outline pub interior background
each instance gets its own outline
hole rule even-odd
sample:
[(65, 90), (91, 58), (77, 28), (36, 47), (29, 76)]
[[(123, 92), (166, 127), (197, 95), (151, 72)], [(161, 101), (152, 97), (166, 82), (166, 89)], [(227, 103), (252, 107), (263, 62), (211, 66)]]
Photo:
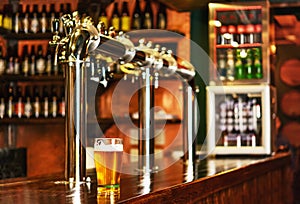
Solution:
[[(299, 46), (300, 38), (299, 34), (300, 22), (300, 1), (287, 0), (289, 1), (271, 0), (270, 5), (270, 44), (275, 45), (277, 50), (271, 50), (270, 57), (270, 66), (271, 78), (270, 83), (277, 88), (277, 134), (276, 139), (277, 145), (287, 146), (292, 152), (293, 160), (294, 180), (293, 187), (295, 191), (295, 199), (300, 199), (296, 196), (300, 190), (300, 174), (299, 161), (300, 153), (298, 149), (300, 145), (300, 139), (298, 133), (300, 129), (300, 108), (298, 104), (300, 79), (299, 74), (300, 59)], [(64, 169), (64, 137), (64, 117), (62, 112), (58, 112), (56, 118), (47, 119), (40, 117), (29, 122), (25, 119), (20, 120), (16, 118), (10, 119), (0, 119), (0, 148), (11, 147), (26, 148), (27, 153), (26, 176), (31, 177), (60, 172)], [(208, 55), (209, 51), (209, 15), (208, 4), (214, 1), (194, 1), (187, 3), (178, 0), (174, 1), (162, 0), (151, 2), (154, 13), (158, 12), (159, 2), (167, 6), (167, 30), (178, 32), (199, 45)], [(157, 35), (154, 39), (175, 49), (179, 55), (191, 61), (194, 66), (199, 68), (201, 77), (197, 74), (194, 81), (199, 90), (197, 97), (200, 115), (200, 126), (197, 133), (197, 144), (201, 145), (205, 139), (206, 133), (206, 88), (209, 83), (209, 61), (199, 61), (198, 53), (191, 46), (189, 52), (179, 49), (185, 46), (172, 39), (167, 42), (162, 42)], [(43, 94), (43, 86), (51, 95), (54, 91), (60, 103), (63, 99), (63, 82), (61, 72), (48, 78), (41, 76), (28, 80), (12, 76), (6, 80), (0, 75), (0, 88), (4, 93), (5, 84), (16, 83), (25, 89), (21, 92), (25, 95), (26, 87), (30, 87), (32, 95), (35, 87), (41, 87), (38, 93)], [(0, 44), (3, 54), (9, 54), (8, 47), (13, 46), (17, 43), (19, 47), (18, 54), (22, 55), (21, 47), (27, 46), (32, 50), (31, 45), (35, 45), (37, 50), (37, 45), (41, 45), (45, 55), (49, 41), (52, 37), (52, 33), (42, 34), (32, 38), (23, 38), (14, 33), (7, 39), (0, 33)], [(14, 3), (19, 2), (25, 5), (39, 5), (40, 10), (44, 4), (50, 9), (50, 4), (54, 4), (58, 12), (60, 4), (69, 4), (72, 10), (77, 10), (77, 5), (88, 5), (86, 1), (50, 0), (25, 0), (15, 1), (1, 0), (0, 9), (9, 2)], [(157, 101), (166, 98), (171, 100), (167, 103), (160, 103), (171, 115), (181, 114), (177, 107), (172, 110), (169, 105), (176, 105), (175, 100), (164, 90), (160, 90)], [(108, 5), (106, 11), (109, 19), (113, 12), (113, 2), (118, 2), (120, 9), (122, 0), (111, 1), (107, 0), (89, 0), (88, 4), (95, 5), (100, 3)], [(107, 130), (105, 134), (112, 136), (123, 136), (110, 122), (103, 122), (101, 127)], [(104, 92), (100, 97), (99, 106), (104, 107), (111, 102), (111, 91)], [(167, 129), (165, 134), (172, 134), (172, 131), (178, 131), (176, 122)], [(137, 99), (134, 98), (129, 113), (137, 112)], [(133, 11), (134, 1), (129, 1), (129, 14)], [(103, 118), (111, 117), (111, 112), (101, 112)], [(250, 2), (250, 1), (221, 1), (221, 3)], [(172, 86), (178, 87), (176, 83), (170, 82)], [(140, 0), (143, 8), (146, 2)], [(47, 158), (47, 163), (41, 162)], [(3, 9), (3, 16), (7, 14)], [(2, 27), (1, 32), (6, 33)], [(120, 112), (124, 111), (122, 106)], [(7, 139), (8, 134), (12, 136)], [(45, 148), (49, 152), (44, 152)]]

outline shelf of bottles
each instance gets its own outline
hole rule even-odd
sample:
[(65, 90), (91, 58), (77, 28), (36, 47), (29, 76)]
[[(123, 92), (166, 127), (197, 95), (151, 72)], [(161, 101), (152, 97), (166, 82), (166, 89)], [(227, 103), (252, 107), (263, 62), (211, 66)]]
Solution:
[(0, 87), (1, 91), (0, 96), (0, 118), (1, 124), (12, 123), (18, 123), (22, 124), (27, 123), (32, 123), (36, 124), (45, 123), (62, 123), (65, 116), (65, 108), (64, 89), (63, 85), (59, 86), (58, 84), (51, 85), (47, 84), (32, 83), (24, 82), (26, 83), (18, 82), (10, 82), (7, 84), (1, 84)]
[(254, 84), (259, 84), (264, 83), (268, 84), (270, 80), (269, 61), (269, 26), (269, 19), (268, 4), (265, 2), (259, 3), (247, 2), (247, 4), (240, 3), (236, 4), (229, 4), (209, 3), (209, 10), (210, 16), (209, 25), (210, 55), (212, 62), (210, 68), (210, 84), (213, 85)]
[(207, 99), (210, 103), (208, 110), (208, 133), (210, 150), (215, 154), (267, 154), (271, 154), (271, 141), (274, 136), (272, 125), (274, 120), (276, 110), (275, 107), (275, 93), (274, 89), (267, 85), (244, 85), (238, 86), (209, 86), (207, 89)]
[(15, 2), (4, 4), (0, 11), (0, 35), (6, 42), (0, 43), (0, 120), (2, 125), (13, 124), (53, 124), (57, 123), (64, 124), (65, 109), (64, 92), (64, 75), (62, 66), (54, 66), (54, 49), (47, 45), (53, 35), (52, 24), (53, 19), (62, 16), (64, 12), (71, 12), (71, 3), (63, 3), (35, 4)]

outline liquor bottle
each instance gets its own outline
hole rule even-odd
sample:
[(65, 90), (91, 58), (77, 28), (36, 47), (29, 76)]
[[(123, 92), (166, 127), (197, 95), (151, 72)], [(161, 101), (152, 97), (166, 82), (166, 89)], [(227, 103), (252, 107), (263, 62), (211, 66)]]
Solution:
[(217, 43), (222, 45), (227, 44), (228, 44), (227, 36), (226, 36), (228, 33), (228, 26), (224, 25), (222, 25), (219, 29), (218, 41)]
[(21, 68), (20, 62), (21, 64), (20, 59), (19, 55), (18, 57), (18, 52), (16, 47), (14, 50), (14, 58), (13, 56), (14, 60), (14, 74), (18, 75), (18, 73), (19, 75), (21, 71), (19, 70), (21, 69), (20, 66)]
[(142, 24), (144, 29), (149, 29), (153, 28), (153, 13), (151, 5), (151, 1), (150, 0), (146, 0), (146, 4), (144, 12), (143, 21), (143, 23)]
[(36, 70), (39, 75), (43, 75), (45, 72), (46, 67), (46, 63), (45, 56), (43, 54), (43, 49), (42, 45), (38, 45), (38, 51), (36, 57)]
[(235, 69), (234, 56), (233, 49), (228, 49), (227, 52), (227, 65), (226, 63), (227, 69), (227, 79), (231, 81), (233, 81), (235, 78)]
[(239, 49), (237, 49), (236, 52), (235, 70), (235, 79), (239, 79), (238, 80), (246, 78), (244, 76), (244, 66), (242, 60), (241, 52), (243, 52)]
[(48, 13), (48, 17), (47, 15), (48, 21), (48, 30), (52, 33), (54, 32), (53, 27), (53, 22), (56, 17), (57, 17), (56, 14), (55, 8), (55, 4), (51, 3), (53, 4), (50, 4), (50, 11)]
[(22, 21), (24, 22), (22, 22), (23, 24), (23, 29), (24, 33), (29, 33), (30, 27), (30, 15), (29, 17), (30, 13), (30, 5), (26, 5), (26, 11), (25, 9), (24, 17)]
[(14, 53), (12, 47), (8, 47), (7, 54), (7, 60), (6, 58), (7, 64), (6, 73), (9, 74), (13, 74), (14, 72)]
[(253, 58), (252, 49), (248, 48), (246, 52), (247, 52), (246, 62), (245, 66), (246, 76), (247, 79), (253, 79), (254, 75), (253, 66)]
[(226, 35), (226, 40), (227, 42), (225, 43), (229, 44), (234, 45), (235, 42), (236, 44), (236, 41), (235, 41), (237, 37), (236, 26), (234, 25), (228, 25), (228, 33)]
[(49, 98), (48, 89), (45, 85), (45, 87), (43, 87), (43, 102), (42, 100), (43, 107), (42, 112), (44, 117), (47, 118), (49, 115)]
[(3, 48), (4, 47), (0, 46), (0, 75), (4, 74), (6, 67), (6, 61), (4, 56), (3, 55)]
[(136, 0), (134, 10), (132, 16), (131, 30), (132, 29), (141, 29), (142, 27), (142, 17), (140, 5), (140, 0)]
[(4, 91), (2, 86), (0, 86), (0, 117), (2, 120), (5, 116), (5, 102), (4, 93), (3, 95)]
[(35, 47), (33, 44), (31, 47), (30, 62), (29, 60), (30, 65), (29, 69), (30, 75), (35, 75), (36, 73), (36, 60)]
[(12, 83), (10, 83), (8, 88), (8, 92), (7, 107), (6, 109), (7, 113), (6, 113), (8, 118), (12, 118), (13, 117), (14, 109), (14, 103), (13, 105), (14, 99), (14, 88)]
[(225, 80), (227, 75), (226, 65), (225, 52), (224, 54), (223, 50), (218, 50), (218, 67), (217, 67), (219, 79), (223, 81)]
[(239, 24), (237, 26), (237, 33), (238, 43), (240, 44), (244, 44), (246, 43), (245, 36), (246, 29), (246, 25), (248, 22), (247, 17), (245, 12), (242, 12), (238, 13), (239, 20)]
[(40, 30), (42, 33), (46, 33), (48, 30), (49, 25), (48, 27), (47, 13), (47, 9), (45, 4), (42, 6), (42, 10), (40, 14), (39, 13), (39, 18)]
[(14, 61), (13, 66), (14, 66), (13, 70), (13, 74), (20, 74), (20, 66), (21, 68), (20, 62), (20, 58), (18, 54), (18, 46), (14, 46), (13, 49), (13, 57)]
[(254, 38), (255, 28), (253, 24), (247, 24), (245, 28), (245, 43), (253, 44), (254, 42)]
[(34, 101), (31, 101), (31, 100), (31, 96), (29, 86), (27, 86), (25, 92), (26, 101), (24, 107), (24, 115), (26, 118), (30, 118), (32, 115), (33, 110), (32, 103), (30, 103)]
[(160, 3), (159, 4), (159, 9), (157, 13), (157, 19), (156, 28), (159, 29), (166, 29), (167, 27), (167, 13), (166, 6), (164, 4)]
[(0, 6), (0, 28), (4, 27), (3, 26), (3, 14), (4, 16), (2, 8)]
[[(107, 29), (109, 24), (108, 23), (108, 19), (106, 11), (106, 8), (105, 7), (101, 5), (99, 19), (98, 17), (98, 21), (103, 23), (104, 25), (104, 29), (101, 31), (104, 32), (106, 31), (103, 31)], [(104, 34), (106, 33), (101, 33)]]
[(64, 92), (65, 88), (63, 87), (61, 87), (60, 95), (59, 104), (59, 114), (61, 117), (65, 117), (66, 109), (65, 99)]
[(30, 65), (29, 61), (28, 46), (29, 45), (25, 45), (23, 46), (22, 61), (22, 72), (24, 76), (28, 76), (29, 69)]
[(12, 8), (12, 4), (5, 4), (4, 7), (3, 23), (3, 28), (8, 29), (6, 30), (12, 31), (12, 12), (13, 12)]
[(130, 19), (128, 7), (128, 3), (127, 1), (123, 1), (122, 6), (121, 21), (121, 30), (125, 32), (129, 31), (130, 29)]
[(39, 5), (35, 4), (33, 6), (33, 11), (30, 18), (30, 32), (33, 33), (38, 33), (39, 31), (40, 26), (38, 16), (38, 6)]
[(51, 101), (51, 116), (54, 118), (56, 118), (58, 114), (58, 105), (57, 92), (56, 87), (52, 87), (52, 91), (51, 96), (52, 94)]
[(22, 21), (22, 6), (23, 5), (19, 4), (18, 9), (13, 15), (12, 23), (13, 27), (13, 32), (18, 33), (20, 33), (22, 29), (21, 23)]
[(36, 85), (36, 87), (34, 87), (34, 93), (33, 108), (33, 113), (35, 118), (39, 118), (40, 117), (41, 109), (40, 98), (39, 89)]
[(120, 17), (118, 9), (118, 3), (116, 2), (115, 1), (112, 15), (111, 22), (111, 26), (114, 27), (115, 30), (118, 31), (120, 30)]
[(48, 76), (50, 76), (52, 74), (52, 70), (53, 66), (52, 67), (53, 63), (53, 58), (51, 46), (48, 46), (47, 52), (46, 55), (46, 67), (45, 71)]
[(261, 61), (262, 57), (261, 56), (261, 49), (259, 48), (253, 48), (254, 62), (254, 76), (253, 78), (259, 79), (263, 78), (263, 71)]
[(14, 106), (14, 116), (15, 114), (18, 118), (22, 118), (22, 117), (24, 114), (24, 101), (22, 91), (22, 87), (18, 86), (17, 89), (17, 93), (15, 98), (16, 100)]
[(61, 17), (63, 16), (64, 12), (64, 4), (62, 3), (61, 2), (60, 7), (58, 17), (60, 21), (59, 22), (59, 33), (63, 33), (64, 32), (63, 27), (63, 22)]

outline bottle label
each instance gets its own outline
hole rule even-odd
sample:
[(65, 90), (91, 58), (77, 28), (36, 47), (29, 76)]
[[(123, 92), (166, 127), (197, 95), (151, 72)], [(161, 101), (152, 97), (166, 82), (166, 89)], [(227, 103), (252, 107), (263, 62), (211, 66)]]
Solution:
[(15, 33), (19, 33), (19, 25), (20, 25), (19, 21), (19, 17), (18, 13), (15, 17), (14, 27), (14, 31)]
[(141, 18), (139, 14), (134, 14), (133, 18), (133, 22), (132, 25), (133, 29), (141, 29), (142, 25), (141, 27)]
[(46, 16), (44, 13), (42, 18), (41, 19), (41, 23), (40, 21), (41, 27), (41, 31), (42, 33), (46, 33), (47, 27), (47, 21)]
[(13, 105), (12, 98), (10, 98), (8, 102), (7, 113), (8, 117), (11, 118), (12, 118), (13, 112)]
[(5, 105), (4, 100), (5, 99), (1, 98), (0, 109), (0, 118), (4, 118), (5, 112)]
[(121, 30), (126, 32), (127, 31), (131, 30), (130, 29), (130, 17), (128, 16), (122, 16), (121, 21)]
[(14, 74), (20, 74), (20, 64), (18, 60), (19, 59), (16, 59), (14, 65)]
[(25, 33), (28, 33), (29, 31), (29, 23), (28, 14), (26, 14), (25, 18), (23, 20), (23, 28)]
[(119, 30), (120, 28), (120, 21), (119, 17), (117, 17), (113, 16), (112, 19), (111, 23), (112, 25), (115, 29), (115, 30)]
[(46, 73), (49, 75), (51, 75), (52, 64), (51, 57), (50, 55), (47, 60), (46, 67)]
[(45, 97), (44, 102), (44, 116), (47, 117), (48, 117), (49, 113), (49, 106), (48, 99), (49, 98)]
[(28, 58), (25, 58), (23, 62), (23, 66), (22, 64), (23, 68), (23, 72), (26, 77), (28, 75), (29, 67), (29, 63)]
[(144, 26), (145, 29), (151, 29), (152, 27), (152, 25), (150, 13), (145, 13)]
[(24, 105), (21, 98), (20, 98), (16, 104), (15, 105), (15, 113), (19, 119), (20, 118), (21, 118), (24, 113)]
[(45, 60), (42, 58), (41, 58), (37, 60), (36, 63), (37, 72), (40, 74), (43, 74), (46, 66), (45, 64)]
[(33, 33), (37, 33), (38, 31), (38, 21), (36, 17), (34, 17), (31, 22), (31, 30)]
[(0, 27), (3, 27), (3, 16), (4, 15), (0, 14)]
[(40, 105), (39, 100), (37, 97), (34, 103), (34, 114), (36, 118), (38, 118), (40, 113)]
[(0, 75), (4, 73), (5, 71), (5, 60), (1, 59), (0, 60)]
[(52, 103), (52, 115), (53, 117), (57, 117), (57, 101), (56, 97), (54, 97)]
[(61, 101), (63, 102), (60, 102), (59, 107), (60, 112), (59, 110), (61, 116), (64, 117), (65, 115), (65, 101)]
[(32, 110), (32, 106), (29, 99), (28, 101), (27, 99), (27, 101), (24, 108), (24, 115), (28, 118), (32, 117), (31, 116)]
[(166, 19), (164, 15), (163, 14), (159, 14), (159, 19), (157, 24), (157, 28), (160, 29), (166, 29)]

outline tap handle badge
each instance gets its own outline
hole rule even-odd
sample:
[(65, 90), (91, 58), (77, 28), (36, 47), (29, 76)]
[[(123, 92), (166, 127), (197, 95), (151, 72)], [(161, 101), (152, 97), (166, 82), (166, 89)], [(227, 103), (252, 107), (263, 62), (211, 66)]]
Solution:
[(59, 22), (60, 24), (59, 19), (55, 19), (52, 21), (52, 25), (54, 33), (58, 33), (59, 31)]

